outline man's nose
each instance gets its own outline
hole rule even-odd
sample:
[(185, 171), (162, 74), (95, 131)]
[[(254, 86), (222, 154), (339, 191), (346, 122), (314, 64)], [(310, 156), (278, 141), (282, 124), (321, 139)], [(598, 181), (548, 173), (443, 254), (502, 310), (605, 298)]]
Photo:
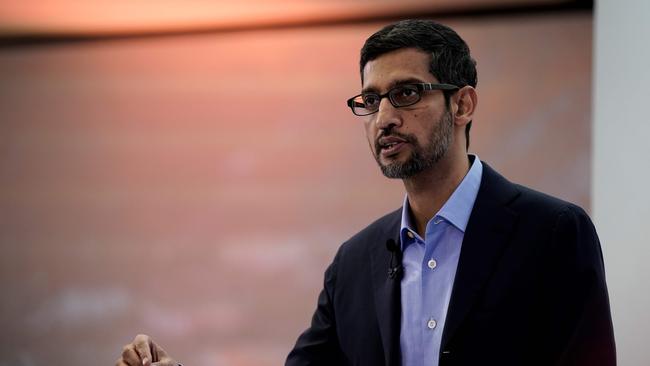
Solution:
[(375, 123), (376, 123), (378, 129), (388, 129), (401, 126), (402, 125), (400, 114), (394, 106), (393, 106), (388, 98), (383, 98), (380, 102), (378, 110), (376, 113)]

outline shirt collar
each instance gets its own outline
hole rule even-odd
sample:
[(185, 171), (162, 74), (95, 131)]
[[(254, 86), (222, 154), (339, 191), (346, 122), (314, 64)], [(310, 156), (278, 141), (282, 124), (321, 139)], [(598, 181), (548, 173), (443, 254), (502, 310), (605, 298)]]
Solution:
[[(471, 167), (466, 175), (439, 211), (427, 224), (427, 232), (434, 220), (443, 219), (450, 223), (459, 230), (464, 233), (480, 186), (482, 174), (482, 164), (477, 155), (469, 155), (470, 161), (472, 161)], [(408, 199), (408, 195), (405, 195), (402, 211), (402, 216), (400, 233), (402, 250), (404, 247), (404, 243), (408, 242), (407, 236), (409, 231), (416, 237), (422, 240), (417, 233), (412, 224)]]

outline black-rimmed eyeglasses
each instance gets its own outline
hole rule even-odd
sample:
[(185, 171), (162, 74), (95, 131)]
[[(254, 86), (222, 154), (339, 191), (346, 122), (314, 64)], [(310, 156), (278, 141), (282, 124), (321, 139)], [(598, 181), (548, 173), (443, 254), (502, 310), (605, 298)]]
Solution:
[(378, 111), (381, 100), (387, 96), (392, 106), (396, 108), (410, 106), (415, 104), (421, 100), (422, 93), (427, 90), (458, 90), (459, 87), (449, 84), (425, 83), (416, 83), (414, 84), (406, 84), (400, 85), (391, 89), (387, 92), (383, 94), (373, 93), (362, 93), (347, 100), (347, 105), (351, 108), (353, 113), (358, 116), (363, 116), (372, 114)]

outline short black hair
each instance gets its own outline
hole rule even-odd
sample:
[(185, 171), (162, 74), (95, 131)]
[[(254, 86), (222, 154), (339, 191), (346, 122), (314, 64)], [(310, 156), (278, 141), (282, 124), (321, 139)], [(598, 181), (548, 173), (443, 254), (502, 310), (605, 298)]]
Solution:
[[(421, 20), (404, 20), (386, 26), (369, 37), (364, 44), (361, 50), (360, 61), (361, 78), (363, 83), (363, 69), (367, 63), (384, 54), (404, 48), (414, 48), (430, 54), (431, 60), (428, 71), (442, 83), (452, 84), (461, 88), (468, 85), (476, 88), (477, 82), (476, 61), (471, 57), (469, 48), (464, 40), (452, 29), (444, 25), (431, 20)], [(469, 148), (469, 133), (472, 121), (466, 125), (465, 133), (466, 139), (466, 148)], [(444, 91), (446, 103), (449, 107), (450, 97), (455, 91)]]

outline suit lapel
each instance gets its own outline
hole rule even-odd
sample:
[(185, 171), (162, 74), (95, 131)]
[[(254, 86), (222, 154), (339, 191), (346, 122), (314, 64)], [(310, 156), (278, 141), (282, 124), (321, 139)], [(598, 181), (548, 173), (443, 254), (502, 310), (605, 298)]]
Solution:
[(487, 164), (483, 163), (483, 174), (480, 188), (465, 232), (444, 330), (441, 351), (446, 350), (447, 345), (462, 323), (486, 283), (509, 240), (509, 236), (516, 221), (516, 214), (505, 205), (516, 197), (519, 193), (515, 186), (490, 168)]
[(372, 276), (372, 281), (375, 307), (378, 319), (377, 319), (385, 355), (385, 364), (388, 366), (398, 366), (400, 362), (400, 346), (399, 341), (401, 314), (400, 279), (389, 279), (388, 272), (391, 255), (386, 248), (386, 241), (391, 238), (399, 245), (399, 230), (401, 210), (398, 210), (391, 216), (384, 232), (378, 234), (370, 248), (370, 256)]

